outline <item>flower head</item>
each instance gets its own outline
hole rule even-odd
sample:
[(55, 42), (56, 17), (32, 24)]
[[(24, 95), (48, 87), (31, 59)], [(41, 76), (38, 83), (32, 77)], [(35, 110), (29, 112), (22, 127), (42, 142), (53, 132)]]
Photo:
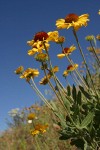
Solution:
[(17, 74), (21, 74), (23, 72), (24, 68), (25, 67), (21, 66), (17, 68), (14, 72)]
[(58, 66), (54, 66), (51, 71), (50, 69), (49, 72), (46, 76), (43, 77), (39, 83), (45, 85), (49, 82), (50, 78), (54, 75), (52, 74), (55, 73), (59, 71), (59, 67)]
[(96, 37), (96, 39), (100, 41), (100, 35), (99, 33)]
[(39, 71), (36, 69), (29, 68), (27, 69), (26, 69), (20, 77), (21, 78), (25, 78), (27, 82), (28, 81), (32, 78), (31, 77), (33, 78), (38, 76), (39, 75)]
[(100, 49), (99, 48), (91, 47), (87, 47), (87, 50), (92, 53), (94, 52), (94, 49), (96, 54), (100, 54)]
[(35, 56), (36, 61), (43, 62), (47, 61), (48, 59), (48, 55), (45, 53), (40, 53)]
[(100, 10), (99, 8), (98, 15), (100, 15)]
[(63, 77), (64, 77), (68, 76), (68, 71), (66, 69), (63, 73)]
[(46, 125), (38, 124), (35, 126), (35, 130), (37, 130), (41, 132), (42, 133), (46, 132), (46, 130), (48, 126), (46, 123)]
[(73, 64), (75, 65), (69, 65), (65, 71), (63, 73), (63, 77), (69, 76), (68, 75), (68, 74), (78, 68), (78, 64)]
[(52, 77), (51, 76), (49, 73), (48, 75), (43, 77), (39, 83), (43, 85), (45, 85), (50, 81), (48, 80)]
[(55, 73), (59, 71), (59, 67), (58, 66), (54, 66), (52, 70), (54, 74)]
[(65, 41), (65, 37), (63, 36), (62, 36), (58, 37), (58, 39), (56, 41), (57, 44), (63, 44)]
[(80, 16), (77, 15), (73, 13), (69, 14), (64, 18), (66, 19), (59, 19), (56, 21), (56, 25), (58, 29), (69, 29), (71, 27), (75, 28), (73, 29), (76, 30), (76, 31), (83, 26), (87, 26), (87, 22), (90, 20), (88, 19), (89, 15), (88, 14), (84, 14)]
[(37, 117), (36, 116), (34, 113), (29, 113), (27, 117), (28, 120), (32, 120)]
[(67, 68), (68, 73), (69, 72), (73, 71), (78, 68), (78, 64), (73, 64), (75, 65), (69, 65)]
[(62, 58), (66, 56), (67, 55), (71, 54), (76, 48), (74, 45), (70, 46), (69, 48), (67, 47), (62, 50), (62, 53), (57, 55), (58, 58)]
[(32, 130), (31, 129), (31, 133), (33, 136), (43, 133), (45, 133), (48, 126), (47, 124), (45, 125), (40, 124), (36, 124), (34, 128), (36, 129)]
[(56, 42), (59, 36), (59, 35), (58, 31), (51, 31), (49, 32), (48, 33), (48, 39), (46, 40)]
[(87, 47), (87, 49), (89, 52), (93, 52), (93, 47)]
[(59, 32), (57, 31), (50, 31), (49, 33), (48, 31), (48, 36), (47, 41), (50, 42), (50, 41), (55, 42), (58, 44), (60, 44), (64, 43), (65, 39), (65, 37), (63, 36), (59, 36)]
[(98, 48), (95, 50), (96, 54), (100, 54), (100, 48)]
[(85, 40), (89, 41), (93, 41), (94, 40), (94, 36), (93, 35), (89, 35), (85, 37)]

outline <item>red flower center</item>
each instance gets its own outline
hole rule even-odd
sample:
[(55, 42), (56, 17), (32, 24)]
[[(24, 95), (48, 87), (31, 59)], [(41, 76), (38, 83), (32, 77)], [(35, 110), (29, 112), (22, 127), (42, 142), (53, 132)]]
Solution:
[(71, 65), (70, 64), (67, 68), (67, 70), (69, 70), (74, 67)]
[(48, 38), (48, 34), (47, 33), (42, 31), (43, 32), (39, 32), (35, 34), (34, 39), (35, 43), (37, 40), (41, 41), (46, 40)]
[(68, 53), (69, 52), (69, 48), (67, 47), (62, 50), (63, 55), (64, 53)]
[(75, 23), (78, 19), (79, 18), (78, 15), (72, 13), (72, 14), (67, 15), (65, 18), (65, 23), (72, 23), (74, 21)]

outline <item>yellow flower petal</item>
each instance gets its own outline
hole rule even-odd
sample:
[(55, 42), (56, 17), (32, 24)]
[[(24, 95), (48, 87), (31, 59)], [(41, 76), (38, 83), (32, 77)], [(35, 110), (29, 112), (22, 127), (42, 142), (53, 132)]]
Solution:
[(73, 45), (72, 45), (69, 50), (71, 52), (72, 52), (77, 48)]
[(31, 134), (34, 136), (40, 133), (41, 132), (37, 130), (33, 130), (32, 132), (31, 130)]
[(63, 29), (67, 28), (67, 24), (65, 24), (65, 19), (59, 19), (56, 21), (56, 25), (58, 29)]
[(56, 65), (53, 69), (54, 74), (55, 73), (59, 71), (59, 67), (57, 66)]
[(68, 71), (66, 69), (63, 73), (64, 78), (65, 77), (68, 76)]
[(30, 40), (32, 41), (27, 41), (27, 43), (29, 46), (33, 46), (34, 42), (34, 40)]
[(49, 74), (48, 75), (43, 77), (39, 83), (45, 85), (47, 84), (49, 80), (52, 76)]
[(66, 56), (64, 55), (66, 54), (58, 54), (57, 57), (61, 59)]
[(59, 35), (58, 31), (50, 31), (52, 32), (48, 32), (48, 39), (46, 40), (50, 41), (53, 41), (54, 42), (58, 39)]
[(45, 133), (48, 126), (46, 123), (46, 125), (38, 124), (35, 126), (35, 130), (37, 130), (41, 132), (41, 133)]
[(34, 49), (28, 50), (28, 55), (31, 56), (35, 54), (35, 53), (39, 51), (35, 48)]
[(59, 36), (56, 40), (55, 42), (58, 44), (61, 44), (65, 42), (65, 37), (63, 36)]

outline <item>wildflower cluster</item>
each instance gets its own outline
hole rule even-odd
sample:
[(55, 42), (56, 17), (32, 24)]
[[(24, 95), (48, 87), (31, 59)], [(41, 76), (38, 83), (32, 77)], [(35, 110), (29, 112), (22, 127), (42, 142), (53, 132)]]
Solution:
[(27, 122), (29, 125), (31, 129), (30, 130), (31, 135), (36, 136), (37, 135), (41, 135), (46, 132), (47, 128), (48, 128), (48, 124), (46, 123), (42, 123), (40, 120), (40, 118), (38, 118), (39, 114), (41, 114), (42, 111), (40, 106), (38, 105), (33, 105), (27, 108), (24, 108), (24, 113), (26, 114), (26, 118)]
[[(72, 13), (67, 15), (64, 19), (58, 19), (56, 22), (56, 26), (58, 30), (71, 28), (77, 44), (76, 46), (72, 44), (70, 47), (64, 47), (64, 43), (66, 42), (65, 37), (59, 35), (59, 31), (52, 31), (48, 32), (42, 31), (37, 32), (33, 37), (34, 38), (26, 43), (32, 48), (28, 52), (28, 56), (33, 56), (35, 60), (39, 62), (41, 66), (41, 71), (44, 71), (44, 76), (39, 83), (43, 85), (48, 84), (55, 95), (57, 99), (61, 106), (60, 108), (56, 106), (58, 105), (52, 100), (49, 102), (44, 96), (38, 88), (35, 83), (34, 78), (39, 75), (38, 69), (27, 68), (24, 72), (24, 67), (20, 66), (20, 67), (16, 69), (15, 73), (21, 76), (19, 78), (25, 78), (32, 88), (39, 96), (49, 109), (54, 113), (57, 118), (56, 120), (60, 130), (60, 139), (63, 140), (71, 139), (71, 144), (77, 146), (77, 147), (85, 150), (89, 148), (91, 150), (97, 150), (100, 146), (100, 133), (99, 135), (100, 123), (99, 119), (100, 111), (100, 89), (97, 85), (95, 80), (94, 80), (93, 76), (96, 76), (98, 81), (100, 78), (99, 71), (100, 63), (99, 56), (97, 52), (97, 40), (100, 41), (99, 33), (96, 37), (93, 35), (88, 35), (85, 39), (89, 42), (90, 46), (88, 50), (93, 53), (94, 64), (96, 64), (96, 68), (90, 67), (95, 70), (92, 74), (91, 70), (88, 64), (83, 51), (80, 45), (79, 40), (77, 35), (77, 31), (82, 27), (88, 25), (89, 19), (89, 14), (84, 14), (80, 16), (76, 14)], [(61, 59), (61, 58), (65, 57), (69, 64), (61, 75), (66, 79), (69, 74), (72, 78), (74, 80), (74, 84), (71, 86), (67, 84), (65, 88), (55, 73), (59, 71), (59, 66), (53, 66), (50, 57), (49, 53), (50, 45), (52, 43), (59, 44), (61, 49), (61, 53), (56, 56)], [(79, 69), (78, 70), (79, 65), (75, 63), (71, 57), (71, 53), (77, 49), (79, 49), (80, 54), (82, 58), (82, 61), (86, 70), (84, 76), (81, 75)], [(44, 125), (37, 123), (31, 131), (31, 134), (34, 135), (45, 133), (48, 126), (47, 124)], [(37, 116), (33, 113), (28, 114), (28, 120), (32, 121)]]
[(32, 129), (31, 132), (31, 133), (33, 136), (39, 134), (45, 133), (48, 126), (47, 124), (45, 125), (40, 124), (36, 124), (33, 131)]

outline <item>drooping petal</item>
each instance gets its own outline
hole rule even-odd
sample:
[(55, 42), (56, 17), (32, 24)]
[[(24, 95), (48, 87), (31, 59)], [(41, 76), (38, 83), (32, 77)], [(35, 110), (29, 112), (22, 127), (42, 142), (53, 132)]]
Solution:
[(66, 56), (64, 55), (66, 54), (58, 54), (57, 57), (61, 59)]

